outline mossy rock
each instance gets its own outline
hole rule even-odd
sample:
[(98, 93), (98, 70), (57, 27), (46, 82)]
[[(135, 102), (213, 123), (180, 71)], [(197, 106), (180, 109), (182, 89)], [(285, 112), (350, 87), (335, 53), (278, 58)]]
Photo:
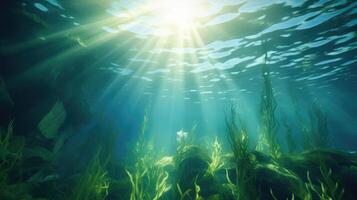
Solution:
[(208, 162), (210, 161), (210, 157), (208, 155), (206, 151), (199, 147), (194, 145), (189, 145), (191, 146), (186, 146), (183, 151), (180, 155), (180, 162), (182, 162), (187, 159), (190, 158), (194, 158), (192, 157)]
[(180, 156), (180, 160), (176, 165), (177, 171), (176, 178), (176, 182), (180, 187), (183, 192), (190, 189), (194, 192), (194, 185), (195, 181), (201, 179), (199, 178), (203, 177), (207, 170), (208, 166), (209, 158), (208, 156), (203, 150), (196, 146), (188, 146)]
[(321, 169), (325, 167), (325, 170), (331, 170), (331, 179), (341, 186), (338, 187), (344, 188), (344, 192), (343, 199), (355, 199), (357, 193), (354, 187), (357, 183), (357, 154), (344, 152), (330, 149), (314, 149), (316, 150), (307, 151), (300, 154), (288, 155), (283, 155), (278, 161), (279, 165), (283, 167), (288, 169), (293, 172), (304, 182), (308, 182), (307, 177), (308, 172), (310, 177), (313, 184), (319, 186), (322, 179), (323, 181)]
[(254, 170), (256, 178), (256, 185), (259, 195), (261, 199), (273, 199), (272, 193), (278, 199), (290, 199), (293, 193), (297, 197), (303, 196), (304, 190), (304, 184), (302, 180), (294, 174), (286, 169), (274, 164), (258, 164)]
[(206, 199), (213, 196), (217, 195), (221, 196), (221, 192), (222, 194), (224, 191), (224, 189), (221, 183), (220, 184), (216, 177), (208, 174), (206, 174), (197, 178), (197, 183), (200, 187), (200, 196), (204, 197), (204, 199)]
[(323, 166), (327, 168), (332, 170), (332, 174), (335, 176), (339, 176), (341, 170), (347, 167), (347, 168), (353, 166), (357, 166), (357, 154), (352, 154), (334, 150), (320, 149), (316, 149), (318, 150), (307, 151), (300, 154), (282, 156), (278, 161), (281, 166), (288, 169), (292, 171), (296, 174), (305, 182), (307, 182), (307, 172), (309, 172), (311, 178), (314, 183), (319, 184), (317, 180), (321, 177), (321, 173), (320, 168)]

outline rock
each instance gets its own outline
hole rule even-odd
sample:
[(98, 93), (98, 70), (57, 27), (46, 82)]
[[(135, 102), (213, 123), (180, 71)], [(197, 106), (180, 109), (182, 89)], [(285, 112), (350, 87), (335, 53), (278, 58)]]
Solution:
[(271, 199), (272, 197), (271, 191), (277, 199), (290, 199), (293, 194), (298, 197), (302, 197), (304, 192), (304, 184), (299, 177), (290, 171), (277, 165), (270, 163), (272, 164), (263, 164), (265, 165), (258, 164), (255, 170), (256, 180), (256, 185), (261, 199)]
[(318, 150), (307, 151), (300, 154), (286, 155), (281, 157), (278, 162), (281, 166), (290, 170), (297, 174), (304, 182), (307, 182), (307, 171), (309, 171), (312, 180), (317, 180), (321, 176), (320, 169), (321, 165), (325, 165), (327, 168), (332, 170), (333, 174), (339, 174), (343, 167), (357, 166), (357, 154), (350, 154), (335, 150), (317, 149)]
[(194, 192), (194, 184), (196, 180), (204, 175), (208, 167), (208, 157), (204, 151), (196, 146), (187, 146), (180, 156), (180, 158), (175, 158), (177, 161), (176, 165), (177, 171), (176, 178), (176, 182), (180, 187), (183, 193), (184, 192), (190, 189)]

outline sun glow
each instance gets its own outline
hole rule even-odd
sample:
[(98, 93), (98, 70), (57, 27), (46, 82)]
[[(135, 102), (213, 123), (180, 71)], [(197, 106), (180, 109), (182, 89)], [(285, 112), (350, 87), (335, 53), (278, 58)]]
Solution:
[(161, 24), (165, 25), (166, 26), (178, 26), (182, 27), (193, 26), (196, 24), (197, 20), (201, 15), (202, 17), (203, 10), (201, 6), (200, 5), (200, 1), (190, 0), (160, 0), (157, 4), (156, 8), (158, 18), (160, 18)]

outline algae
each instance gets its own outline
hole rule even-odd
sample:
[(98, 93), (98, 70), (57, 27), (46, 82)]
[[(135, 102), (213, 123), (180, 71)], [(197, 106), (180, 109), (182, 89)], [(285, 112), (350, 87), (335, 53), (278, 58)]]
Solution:
[[(261, 139), (263, 144), (267, 145), (268, 152), (275, 157), (279, 157), (281, 153), (280, 146), (277, 137), (278, 126), (278, 122), (276, 118), (275, 113), (277, 107), (277, 103), (275, 98), (271, 80), (271, 72), (267, 63), (268, 55), (266, 48), (265, 51), (265, 60), (264, 64), (262, 68), (263, 86), (261, 94), (260, 110), (261, 122)], [(264, 42), (264, 46), (266, 46), (266, 42)]]

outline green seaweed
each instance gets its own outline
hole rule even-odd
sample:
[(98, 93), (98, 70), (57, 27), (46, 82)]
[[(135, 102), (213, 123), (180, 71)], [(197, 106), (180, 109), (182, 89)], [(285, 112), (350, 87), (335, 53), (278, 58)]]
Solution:
[(188, 189), (184, 191), (186, 192), (182, 192), (182, 190), (179, 184), (177, 183), (176, 185), (180, 200), (190, 199), (197, 200), (203, 200), (203, 198), (204, 197), (200, 196), (201, 187), (198, 185), (197, 180), (198, 176), (195, 177), (194, 186), (194, 196), (192, 197), (191, 195), (192, 189), (188, 188)]
[(190, 195), (191, 189), (188, 189), (184, 192), (182, 192), (182, 190), (179, 184), (177, 183), (176, 185), (178, 193), (180, 197), (178, 198), (181, 200), (183, 200), (187, 197), (185, 196), (190, 197)]
[[(248, 132), (246, 127), (237, 112), (235, 107), (232, 105), (230, 119), (226, 118), (226, 122), (228, 137), (233, 154), (236, 164), (236, 179), (234, 183), (230, 180), (227, 174), (227, 180), (231, 186), (235, 185), (235, 187), (231, 187), (233, 196), (238, 200), (245, 199), (256, 199), (257, 195), (255, 185), (255, 177), (253, 171), (252, 171), (255, 167), (255, 163), (250, 152), (248, 148)], [(238, 117), (239, 127), (236, 123), (236, 117)]]
[(211, 175), (212, 176), (214, 176), (217, 170), (219, 170), (224, 165), (224, 161), (222, 155), (222, 144), (218, 141), (217, 136), (211, 146), (212, 151), (210, 156), (210, 160), (211, 160), (208, 166), (207, 173)]
[(107, 161), (101, 161), (101, 149), (99, 149), (87, 168), (80, 176), (77, 181), (71, 195), (68, 199), (75, 200), (101, 200), (105, 199), (108, 194), (108, 192), (110, 185), (110, 178), (105, 168)]
[(269, 154), (276, 158), (280, 156), (281, 152), (280, 151), (280, 145), (278, 142), (277, 135), (278, 123), (275, 116), (275, 112), (277, 107), (277, 103), (275, 99), (271, 81), (270, 70), (267, 64), (267, 50), (265, 56), (265, 62), (262, 68), (263, 88), (261, 94), (260, 110), (261, 122), (261, 128), (262, 142), (267, 145)]
[(157, 167), (150, 167), (142, 171), (136, 170), (131, 174), (127, 169), (126, 172), (129, 177), (131, 185), (131, 189), (130, 200), (150, 200), (148, 199), (156, 200), (160, 199), (171, 187), (168, 182), (169, 174), (164, 169)]
[(187, 134), (186, 137), (180, 138), (179, 138), (176, 149), (175, 156), (174, 155), (175, 166), (178, 166), (179, 164), (182, 160), (184, 156), (188, 149), (190, 149), (194, 144), (194, 134), (197, 127), (196, 123), (191, 129), (190, 131), (185, 134)]
[(194, 200), (203, 200), (203, 197), (201, 196), (200, 195), (201, 188), (200, 187), (197, 183), (197, 180), (198, 176), (196, 176), (194, 184), (195, 188), (195, 195)]
[(130, 200), (157, 200), (161, 199), (164, 194), (172, 187), (168, 182), (169, 174), (164, 168), (165, 165), (163, 160), (156, 160), (153, 150), (149, 144), (145, 142), (144, 138), (147, 126), (148, 119), (145, 114), (141, 130), (134, 154), (135, 160), (134, 168), (131, 171), (127, 169), (125, 170), (129, 178), (131, 187)]
[(303, 200), (310, 200), (314, 199), (314, 194), (321, 200), (339, 200), (343, 199), (344, 191), (344, 190), (339, 183), (332, 178), (332, 170), (328, 169), (326, 165), (322, 164), (320, 167), (320, 171), (322, 176), (322, 180), (319, 180), (320, 186), (313, 184), (312, 180), (311, 180), (309, 171), (307, 171), (307, 177), (308, 181), (309, 182), (305, 183), (306, 189), (306, 195)]

